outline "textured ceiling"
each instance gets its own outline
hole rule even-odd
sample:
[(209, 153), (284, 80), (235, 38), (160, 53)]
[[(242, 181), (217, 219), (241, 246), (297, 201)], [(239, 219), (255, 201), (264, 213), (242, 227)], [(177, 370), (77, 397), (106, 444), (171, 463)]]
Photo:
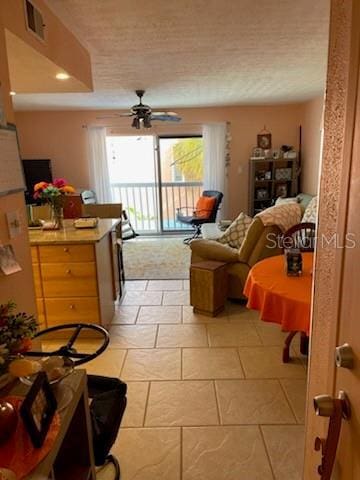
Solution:
[(329, 0), (47, 0), (47, 4), (88, 49), (91, 55), (94, 79), (94, 93), (19, 95), (15, 97), (15, 108), (22, 109), (126, 108), (135, 103), (134, 89), (146, 88), (145, 102), (154, 107), (185, 107), (272, 103), (308, 100), (323, 91), (326, 71), (329, 12)]

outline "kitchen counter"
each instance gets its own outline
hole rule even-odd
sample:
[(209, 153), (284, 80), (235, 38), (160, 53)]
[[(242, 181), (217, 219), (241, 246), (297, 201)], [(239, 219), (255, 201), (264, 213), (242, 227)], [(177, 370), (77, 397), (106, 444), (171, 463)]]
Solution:
[(64, 220), (64, 228), (56, 230), (29, 229), (30, 245), (52, 245), (75, 244), (86, 244), (99, 242), (120, 223), (121, 219), (99, 219), (97, 228), (77, 229), (73, 226), (73, 220)]

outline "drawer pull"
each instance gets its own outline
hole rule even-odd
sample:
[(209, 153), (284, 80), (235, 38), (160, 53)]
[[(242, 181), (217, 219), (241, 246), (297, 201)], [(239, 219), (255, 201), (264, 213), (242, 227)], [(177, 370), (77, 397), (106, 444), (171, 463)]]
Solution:
[(75, 310), (75, 306), (72, 304), (70, 304), (69, 307), (69, 309), (73, 310), (74, 308)]
[(66, 274), (71, 274), (71, 269), (67, 269), (66, 272)]
[(63, 250), (65, 251), (63, 252), (67, 252), (65, 253), (69, 252), (69, 248), (65, 247)]

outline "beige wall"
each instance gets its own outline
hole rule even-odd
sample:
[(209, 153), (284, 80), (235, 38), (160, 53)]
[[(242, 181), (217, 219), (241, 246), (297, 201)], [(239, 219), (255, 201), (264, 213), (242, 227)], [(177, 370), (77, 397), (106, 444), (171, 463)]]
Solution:
[(302, 153), (303, 164), (302, 175), (302, 190), (307, 193), (314, 194), (318, 192), (320, 166), (321, 144), (321, 136), (323, 117), (323, 112), (324, 100), (323, 96), (320, 96), (304, 104), (302, 123), (303, 144)]
[[(6, 276), (0, 273), (0, 304), (12, 299), (18, 304), (18, 308), (32, 314), (36, 313), (34, 289), (33, 283), (30, 250), (28, 240), (26, 217), (23, 193), (18, 193), (12, 195), (4, 196), (0, 196), (0, 243), (5, 244), (12, 244), (17, 258), (23, 270), (10, 276)], [(6, 115), (8, 121), (13, 122), (14, 116), (9, 93), (10, 89), (8, 73), (7, 58), (5, 43), (5, 37), (1, 14), (0, 11), (0, 79), (4, 101)], [(9, 239), (6, 217), (6, 212), (18, 211), (22, 222), (22, 233), (13, 239)]]
[[(272, 133), (273, 149), (285, 144), (293, 145), (297, 150), (298, 146), (299, 126), (301, 122), (304, 108), (304, 104), (292, 104), (290, 105), (262, 106), (247, 106), (216, 108), (176, 109), (183, 119), (181, 130), (192, 132), (199, 129), (201, 124), (208, 122), (228, 121), (231, 125), (231, 166), (229, 172), (229, 192), (230, 218), (242, 210), (247, 211), (249, 154), (256, 143), (256, 136), (265, 126)], [(55, 176), (63, 176), (78, 188), (87, 188), (89, 184), (87, 153), (86, 130), (82, 125), (99, 124), (114, 126), (111, 130), (124, 134), (132, 134), (136, 133), (130, 126), (129, 118), (101, 120), (95, 118), (113, 112), (89, 111), (42, 111), (37, 112), (16, 112), (22, 158), (51, 158)], [(163, 124), (155, 130), (168, 133), (176, 132), (179, 127), (172, 124)]]

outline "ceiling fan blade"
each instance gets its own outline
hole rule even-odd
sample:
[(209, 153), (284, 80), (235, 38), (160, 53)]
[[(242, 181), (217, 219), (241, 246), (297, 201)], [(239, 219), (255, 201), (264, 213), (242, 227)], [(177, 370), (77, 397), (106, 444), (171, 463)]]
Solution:
[(178, 117), (178, 114), (174, 112), (171, 112), (166, 111), (162, 112), (152, 112), (152, 116), (169, 116)]
[(119, 113), (115, 113), (115, 114), (103, 116), (95, 117), (98, 119), (106, 119), (113, 118), (126, 117), (130, 117), (135, 115), (132, 113), (125, 113), (121, 114)]
[(181, 117), (180, 117), (176, 115), (171, 115), (166, 112), (156, 112), (155, 116), (153, 113), (151, 116), (151, 120), (156, 121), (156, 120), (163, 121), (168, 121), (177, 122), (181, 121)]

